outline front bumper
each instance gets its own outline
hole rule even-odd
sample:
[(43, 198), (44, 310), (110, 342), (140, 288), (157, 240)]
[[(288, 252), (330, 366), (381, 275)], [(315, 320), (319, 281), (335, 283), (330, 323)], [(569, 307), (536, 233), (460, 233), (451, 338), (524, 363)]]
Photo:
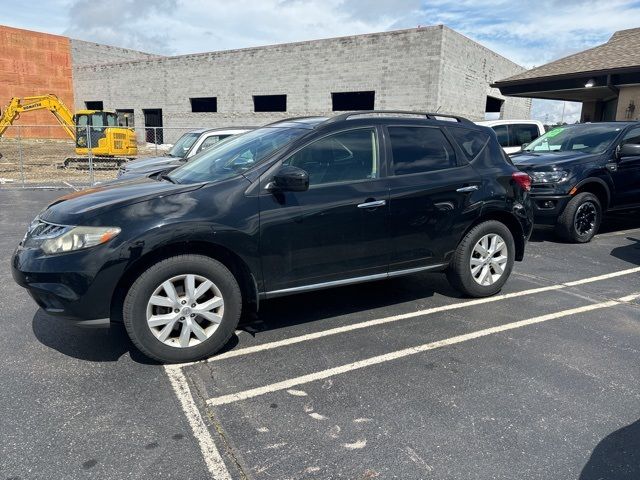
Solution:
[(533, 206), (535, 224), (540, 225), (555, 225), (558, 218), (562, 213), (567, 204), (571, 199), (572, 195), (558, 195), (538, 194), (531, 192), (531, 199)]
[(101, 254), (100, 247), (65, 254), (46, 256), (38, 249), (29, 249), (18, 247), (11, 260), (12, 276), (16, 283), (25, 288), (37, 304), (49, 314), (76, 320), (96, 320), (110, 317), (111, 300), (123, 268), (117, 263), (104, 268), (100, 267), (109, 264)]

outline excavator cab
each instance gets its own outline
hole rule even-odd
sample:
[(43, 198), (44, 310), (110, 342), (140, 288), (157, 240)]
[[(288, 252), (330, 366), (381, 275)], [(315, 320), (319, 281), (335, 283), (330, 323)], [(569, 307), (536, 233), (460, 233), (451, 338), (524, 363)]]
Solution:
[(98, 147), (101, 139), (106, 137), (106, 127), (117, 127), (117, 115), (113, 112), (85, 110), (77, 112), (74, 118), (74, 123), (76, 126), (76, 146), (82, 148), (86, 148), (90, 145), (93, 148)]
[(134, 132), (130, 129), (118, 126), (118, 118), (116, 112), (90, 110), (80, 110), (74, 116), (74, 122), (76, 130), (76, 153), (83, 155), (88, 154), (89, 148), (94, 156), (136, 155), (137, 147)]

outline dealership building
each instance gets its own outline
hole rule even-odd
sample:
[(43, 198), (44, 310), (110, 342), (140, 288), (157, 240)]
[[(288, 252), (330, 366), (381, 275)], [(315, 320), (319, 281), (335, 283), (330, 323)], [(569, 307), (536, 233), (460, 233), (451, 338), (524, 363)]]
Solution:
[(499, 89), (504, 95), (526, 98), (534, 98), (582, 102), (581, 122), (586, 122), (619, 120), (623, 121), (640, 120), (640, 27), (616, 32), (606, 43), (498, 81), (493, 86)]
[[(405, 30), (223, 51), (175, 56), (162, 56), (8, 27), (0, 27), (0, 79), (12, 81), (0, 85), (0, 103), (7, 103), (11, 97), (49, 93), (57, 94), (76, 109), (102, 109), (118, 111), (121, 124), (136, 127), (141, 141), (145, 127), (169, 127), (158, 142), (175, 140), (171, 128), (214, 127), (263, 124), (292, 116), (329, 115), (342, 111), (379, 109), (416, 110), (462, 115), (473, 120), (484, 120), (487, 113), (496, 118), (530, 118), (531, 99), (504, 96), (492, 83), (525, 72), (524, 68), (445, 26), (439, 25)], [(34, 113), (32, 117), (22, 116), (20, 123), (52, 123), (54, 119), (45, 112)]]

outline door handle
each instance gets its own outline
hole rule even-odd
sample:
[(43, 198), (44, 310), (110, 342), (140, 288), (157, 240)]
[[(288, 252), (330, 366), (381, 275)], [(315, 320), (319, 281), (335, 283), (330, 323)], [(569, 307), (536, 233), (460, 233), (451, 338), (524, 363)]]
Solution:
[(386, 205), (386, 200), (380, 200), (376, 201), (371, 201), (363, 203), (357, 205), (358, 208), (362, 208), (364, 209), (381, 207)]
[(478, 186), (476, 185), (469, 185), (471, 186), (467, 186), (459, 188), (455, 191), (461, 193), (477, 191), (478, 190)]

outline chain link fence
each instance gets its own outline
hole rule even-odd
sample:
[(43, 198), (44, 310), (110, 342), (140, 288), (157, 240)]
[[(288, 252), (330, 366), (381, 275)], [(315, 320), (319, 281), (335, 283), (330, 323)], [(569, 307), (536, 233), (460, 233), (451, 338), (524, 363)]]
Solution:
[[(182, 128), (174, 127), (144, 127), (130, 130), (136, 134), (137, 154), (108, 156), (96, 153), (100, 135), (99, 128), (75, 128), (78, 138), (74, 142), (61, 125), (36, 125), (20, 124), (9, 126), (0, 139), (0, 189), (13, 188), (71, 188), (78, 190), (106, 181), (115, 179), (120, 165), (135, 159), (167, 155), (175, 142), (184, 134), (199, 127)], [(83, 148), (82, 153), (76, 151), (76, 147)]]

